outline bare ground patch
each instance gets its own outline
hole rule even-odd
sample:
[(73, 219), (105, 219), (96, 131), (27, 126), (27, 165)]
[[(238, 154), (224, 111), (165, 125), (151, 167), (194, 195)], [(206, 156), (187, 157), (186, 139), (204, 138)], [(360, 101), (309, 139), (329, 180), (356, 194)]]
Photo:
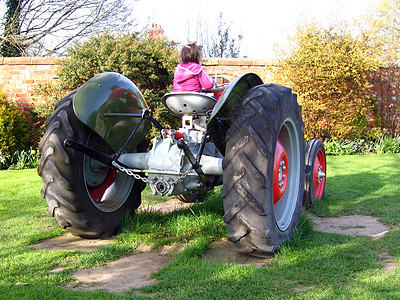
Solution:
[(362, 215), (340, 216), (341, 217), (322, 218), (316, 217), (311, 215), (315, 225), (315, 230), (327, 233), (341, 234), (345, 235), (356, 236), (370, 236), (375, 239), (378, 239), (384, 236), (391, 228), (382, 223), (376, 218), (369, 216)]
[(192, 203), (186, 203), (179, 200), (175, 198), (163, 202), (152, 205), (142, 206), (139, 207), (139, 211), (154, 211), (162, 213), (169, 213), (176, 210), (184, 209), (189, 207), (194, 204)]
[(112, 262), (103, 267), (98, 267), (89, 269), (79, 270), (73, 273), (73, 277), (77, 280), (69, 286), (75, 290), (95, 291), (96, 290), (106, 290), (112, 293), (118, 293), (126, 291), (138, 289), (144, 286), (153, 284), (157, 282), (156, 280), (151, 278), (151, 274), (163, 267), (171, 260), (170, 256), (157, 253), (144, 252), (122, 258)]
[[(156, 253), (146, 248), (140, 249), (142, 253), (136, 253), (109, 263), (102, 267), (79, 270), (72, 274), (76, 281), (68, 286), (73, 289), (90, 291), (103, 290), (115, 293), (138, 289), (144, 286), (156, 283), (155, 279), (151, 278), (152, 273), (166, 266), (172, 259), (171, 253), (179, 252), (179, 248), (165, 248)], [(370, 236), (376, 240), (384, 235), (391, 229), (373, 217), (360, 215), (331, 218), (321, 218), (310, 215), (314, 222), (317, 231), (355, 236)], [(268, 266), (268, 259), (252, 257), (235, 252), (232, 243), (225, 239), (211, 244), (209, 250), (203, 255), (202, 259), (223, 263), (245, 265)], [(113, 238), (107, 239), (82, 239), (68, 233), (55, 238), (47, 240), (31, 246), (37, 249), (62, 250), (75, 250), (87, 252), (92, 252), (101, 247), (114, 242)], [(176, 199), (173, 199), (163, 203), (141, 209), (146, 210), (158, 211), (165, 213), (190, 206), (190, 204), (183, 203)], [(397, 264), (391, 262), (390, 258), (384, 257), (384, 271), (389, 272), (395, 268)], [(52, 272), (60, 272), (62, 268), (56, 268)]]
[(72, 235), (71, 233), (65, 233), (61, 235), (50, 239), (44, 240), (38, 243), (30, 245), (33, 249), (47, 249), (55, 251), (58, 250), (71, 250), (80, 251), (84, 252), (89, 253), (93, 252), (99, 248), (105, 246), (114, 242), (115, 237), (100, 239), (84, 239), (80, 237)]
[(229, 240), (223, 239), (225, 240), (217, 241), (211, 244), (209, 250), (201, 257), (204, 259), (220, 263), (224, 263), (240, 265), (251, 265), (264, 266), (268, 265), (268, 260), (265, 258), (260, 258), (246, 255), (236, 252), (234, 249), (232, 242), (228, 241)]

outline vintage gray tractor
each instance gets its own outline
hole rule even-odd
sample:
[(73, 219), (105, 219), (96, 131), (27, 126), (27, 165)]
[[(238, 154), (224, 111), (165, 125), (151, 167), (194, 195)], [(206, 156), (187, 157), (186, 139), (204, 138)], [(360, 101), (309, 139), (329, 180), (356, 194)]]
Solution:
[[(173, 114), (182, 119), (182, 127), (176, 130), (163, 128), (154, 118), (141, 93), (132, 81), (118, 73), (106, 72), (96, 76), (60, 101), (46, 123), (46, 130), (39, 147), (42, 158), (38, 170), (43, 182), (42, 195), (47, 201), (50, 215), (55, 217), (60, 226), (83, 238), (100, 238), (116, 234), (125, 215), (134, 212), (141, 203), (141, 192), (147, 183), (155, 195), (185, 195), (184, 199), (218, 185), (223, 185), (221, 192), (224, 202), (225, 214), (223, 218), (228, 227), (229, 233), (228, 239), (233, 242), (236, 250), (244, 254), (274, 253), (283, 242), (290, 238), (298, 221), (303, 204), (311, 204), (323, 196), (325, 184), (326, 163), (323, 143), (315, 138), (305, 145), (301, 108), (290, 88), (274, 84), (264, 84), (256, 74), (248, 73), (240, 76), (227, 86), (220, 99), (197, 93), (169, 93), (162, 98), (162, 102)], [(154, 138), (151, 151), (145, 152), (148, 144), (145, 139), (153, 123), (160, 131), (160, 137)]]

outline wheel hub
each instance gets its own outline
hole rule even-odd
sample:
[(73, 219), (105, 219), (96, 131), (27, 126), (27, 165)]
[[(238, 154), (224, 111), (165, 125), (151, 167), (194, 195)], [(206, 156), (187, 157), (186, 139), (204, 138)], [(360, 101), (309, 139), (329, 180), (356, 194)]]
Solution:
[(90, 187), (95, 187), (101, 184), (107, 177), (108, 171), (108, 167), (96, 160), (91, 158), (89, 158), (85, 160), (86, 180), (86, 184)]
[(274, 207), (278, 203), (285, 193), (287, 187), (288, 179), (289, 168), (288, 157), (285, 149), (279, 139), (278, 139), (275, 152), (274, 164), (273, 185), (273, 199)]
[(115, 178), (117, 171), (113, 169), (109, 169), (108, 173), (106, 173), (106, 177), (105, 178), (99, 185), (89, 188), (88, 189), (90, 195), (93, 201), (97, 203), (101, 202), (104, 194), (109, 187), (115, 182)]
[(324, 189), (325, 184), (326, 172), (326, 163), (324, 154), (323, 150), (320, 149), (317, 154), (316, 157), (314, 165), (313, 176), (314, 195), (316, 199), (320, 199), (322, 197)]
[(320, 166), (318, 170), (318, 178), (317, 176), (318, 180), (319, 185), (320, 184), (326, 176), (325, 172), (322, 171), (322, 166)]
[[(86, 155), (84, 155), (83, 162), (83, 174), (87, 192), (90, 199), (97, 209), (104, 212), (113, 212), (119, 209), (125, 202), (128, 198), (131, 192), (135, 180), (109, 167)], [(108, 147), (104, 140), (96, 135), (93, 134), (88, 137), (87, 146), (91, 147), (103, 153), (109, 153)]]

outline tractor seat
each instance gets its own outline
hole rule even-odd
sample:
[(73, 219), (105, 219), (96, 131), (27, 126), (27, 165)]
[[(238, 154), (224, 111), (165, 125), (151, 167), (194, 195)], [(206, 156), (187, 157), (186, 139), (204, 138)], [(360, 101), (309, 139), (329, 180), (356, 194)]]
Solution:
[(162, 98), (162, 103), (174, 114), (178, 116), (188, 115), (201, 116), (205, 115), (207, 111), (209, 111), (213, 109), (217, 101), (216, 99), (210, 96), (198, 93), (192, 92), (170, 92), (172, 93), (165, 94)]

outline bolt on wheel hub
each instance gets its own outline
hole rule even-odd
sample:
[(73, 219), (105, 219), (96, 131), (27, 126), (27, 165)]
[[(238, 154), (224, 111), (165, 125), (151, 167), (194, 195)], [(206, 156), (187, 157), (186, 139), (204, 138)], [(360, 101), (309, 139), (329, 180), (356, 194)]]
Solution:
[(320, 149), (317, 154), (316, 157), (314, 165), (313, 176), (314, 196), (316, 199), (320, 199), (322, 197), (324, 189), (326, 176), (326, 162), (324, 153), (322, 149)]

